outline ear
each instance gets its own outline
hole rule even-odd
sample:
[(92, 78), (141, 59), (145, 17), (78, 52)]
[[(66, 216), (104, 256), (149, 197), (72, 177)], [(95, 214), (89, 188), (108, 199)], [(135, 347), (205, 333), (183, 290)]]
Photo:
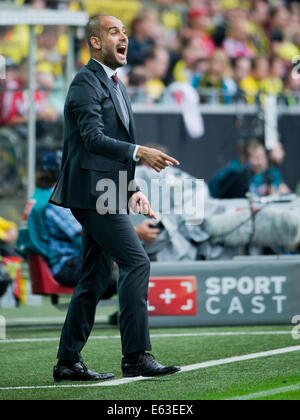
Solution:
[(100, 51), (102, 48), (102, 44), (100, 38), (93, 36), (90, 38), (90, 42), (91, 44), (93, 49), (98, 50)]

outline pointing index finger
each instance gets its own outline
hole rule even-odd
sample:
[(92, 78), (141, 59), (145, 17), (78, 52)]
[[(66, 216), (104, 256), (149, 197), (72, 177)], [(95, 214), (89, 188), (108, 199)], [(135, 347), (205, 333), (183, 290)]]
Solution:
[(175, 165), (179, 166), (180, 164), (177, 160), (165, 154), (162, 154), (162, 158), (165, 160), (175, 164)]

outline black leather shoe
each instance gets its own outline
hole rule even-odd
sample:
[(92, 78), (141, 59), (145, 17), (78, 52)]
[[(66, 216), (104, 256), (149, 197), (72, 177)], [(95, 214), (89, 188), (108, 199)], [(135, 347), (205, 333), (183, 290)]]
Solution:
[(132, 361), (128, 359), (123, 358), (122, 363), (122, 369), (123, 377), (133, 377), (140, 376), (147, 377), (162, 376), (171, 374), (181, 371), (180, 367), (174, 366), (164, 366), (158, 363), (155, 359), (153, 355), (146, 353), (144, 354), (140, 354), (136, 359)]
[(114, 374), (108, 373), (97, 373), (89, 370), (82, 362), (78, 362), (72, 366), (68, 367), (58, 365), (54, 366), (53, 372), (54, 382), (77, 381), (98, 381), (110, 379), (114, 378)]

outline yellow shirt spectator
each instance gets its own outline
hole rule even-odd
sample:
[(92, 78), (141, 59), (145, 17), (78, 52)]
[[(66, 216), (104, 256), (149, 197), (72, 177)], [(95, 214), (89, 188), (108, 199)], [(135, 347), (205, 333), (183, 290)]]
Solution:
[(290, 42), (283, 42), (279, 47), (277, 51), (278, 56), (283, 59), (289, 61), (300, 54), (300, 51), (298, 47), (294, 44)]
[(23, 58), (28, 56), (29, 34), (29, 28), (25, 25), (16, 25), (10, 32), (9, 30), (1, 40), (0, 38), (0, 55), (4, 55), (10, 58), (15, 64), (19, 64)]
[(284, 91), (284, 84), (282, 80), (278, 77), (269, 77), (259, 82), (259, 89), (267, 94), (272, 95), (277, 95)]
[(15, 239), (15, 233), (17, 229), (17, 227), (15, 223), (7, 220), (1, 217), (0, 218), (0, 240), (7, 242), (11, 242), (14, 237)]
[(272, 95), (277, 95), (284, 91), (284, 86), (283, 82), (280, 78), (276, 77), (272, 78), (271, 77), (258, 81), (252, 76), (250, 76), (241, 81), (240, 87), (246, 94), (247, 101), (250, 105), (255, 103), (255, 96), (260, 92), (262, 93), (261, 98), (262, 103), (264, 103), (264, 98), (265, 94)]
[(258, 93), (259, 89), (259, 83), (253, 76), (249, 76), (242, 80), (240, 87), (246, 94), (248, 104), (254, 104), (255, 102), (255, 95)]
[(175, 81), (180, 82), (188, 82), (189, 80), (189, 72), (187, 68), (186, 62), (183, 60), (181, 60), (176, 63), (176, 64), (173, 71), (173, 74)]
[(152, 99), (157, 100), (160, 98), (165, 88), (165, 86), (163, 82), (161, 80), (157, 79), (150, 79), (146, 84), (146, 90), (148, 94)]

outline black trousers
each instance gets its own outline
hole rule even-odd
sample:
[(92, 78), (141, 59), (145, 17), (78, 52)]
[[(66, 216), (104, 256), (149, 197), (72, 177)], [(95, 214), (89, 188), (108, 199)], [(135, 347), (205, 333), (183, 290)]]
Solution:
[(74, 363), (82, 361), (81, 352), (88, 339), (94, 323), (96, 307), (111, 281), (114, 260), (119, 266), (118, 294), (119, 298), (120, 316), (119, 320), (123, 355), (142, 351), (151, 350), (148, 321), (147, 299), (150, 270), (150, 261), (141, 243), (127, 214), (105, 215), (99, 215), (96, 211), (73, 209), (72, 212), (83, 228), (82, 244), (83, 248), (83, 273), (76, 287), (70, 303), (65, 323), (63, 327), (58, 354), (58, 359)]
[(54, 277), (58, 283), (59, 282), (62, 285), (66, 287), (76, 287), (79, 281), (82, 276), (82, 269), (83, 263), (82, 258), (83, 257), (79, 256), (77, 257), (71, 258), (65, 262), (64, 266), (62, 268)]
[[(67, 260), (62, 268), (54, 277), (60, 284), (66, 287), (76, 287), (83, 274), (83, 260), (81, 256), (77, 256)], [(107, 289), (101, 299), (109, 299), (117, 293), (117, 282), (118, 278), (116, 270), (115, 270), (112, 277)]]

